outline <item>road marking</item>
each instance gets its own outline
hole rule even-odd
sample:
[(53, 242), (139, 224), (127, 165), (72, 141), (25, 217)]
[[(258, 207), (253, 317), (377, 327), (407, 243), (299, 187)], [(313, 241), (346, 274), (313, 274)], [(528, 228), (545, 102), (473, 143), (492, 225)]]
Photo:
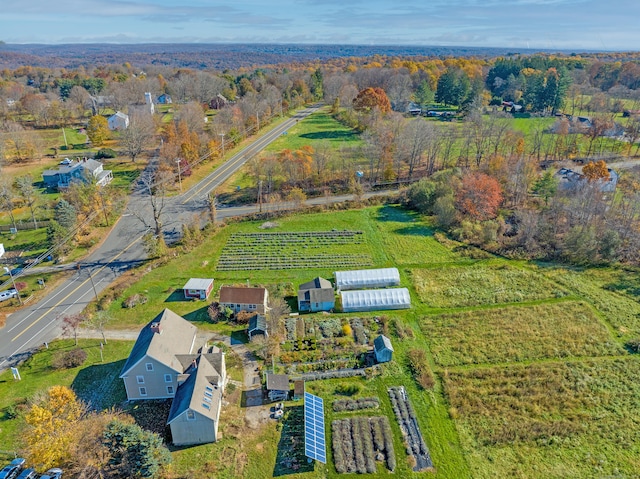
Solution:
[[(12, 342), (16, 340), (21, 336), (28, 330), (37, 323), (50, 313), (52, 310), (61, 305), (61, 303), (67, 299), (79, 289), (90, 281), (91, 278), (87, 278), (87, 279), (54, 305), (52, 306), (44, 313), (34, 321), (28, 326), (20, 333), (12, 339)], [(141, 240), (142, 237), (138, 237), (123, 249), (122, 251), (112, 258), (95, 273), (94, 272), (91, 276), (98, 274), (103, 270), (110, 264), (123, 254), (136, 243)]]

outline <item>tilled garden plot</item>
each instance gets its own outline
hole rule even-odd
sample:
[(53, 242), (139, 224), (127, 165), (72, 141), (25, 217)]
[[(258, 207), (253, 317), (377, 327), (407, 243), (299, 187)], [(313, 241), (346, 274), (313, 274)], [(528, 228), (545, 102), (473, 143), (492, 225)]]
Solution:
[(381, 416), (377, 417), (356, 417), (332, 421), (332, 443), (335, 467), (338, 473), (376, 473), (376, 461), (385, 461), (388, 469), (392, 471), (396, 468), (396, 462), (393, 444), (393, 438), (389, 422), (387, 417)]
[(414, 471), (420, 471), (433, 468), (433, 463), (429, 451), (423, 438), (419, 427), (414, 409), (410, 402), (404, 387), (393, 387), (388, 389), (393, 409), (407, 444), (408, 453), (415, 459)]

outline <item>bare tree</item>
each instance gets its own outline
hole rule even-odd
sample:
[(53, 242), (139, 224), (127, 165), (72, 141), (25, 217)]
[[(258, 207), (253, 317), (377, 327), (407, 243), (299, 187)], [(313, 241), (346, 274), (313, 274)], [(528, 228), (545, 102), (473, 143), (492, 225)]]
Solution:
[(204, 123), (205, 113), (200, 103), (193, 101), (191, 101), (180, 107), (175, 116), (176, 122), (185, 122), (189, 131), (201, 134), (204, 129)]
[(405, 127), (396, 137), (396, 143), (395, 154), (398, 159), (408, 165), (408, 178), (411, 179), (415, 169), (421, 162), (427, 145), (432, 128), (423, 118), (419, 117), (408, 122)]
[(102, 311), (98, 311), (89, 318), (87, 322), (87, 325), (92, 328), (101, 333), (104, 343), (107, 344), (107, 340), (105, 334), (106, 325), (114, 319), (109, 312), (105, 310), (100, 310)]
[(33, 186), (33, 178), (29, 175), (18, 177), (15, 181), (15, 186), (19, 195), (23, 200), (25, 204), (29, 207), (34, 226), (37, 230), (37, 222), (35, 216), (35, 209), (39, 196), (37, 189)]
[(8, 214), (11, 221), (13, 227), (17, 229), (16, 221), (13, 212), (15, 206), (13, 202), (15, 196), (15, 192), (12, 187), (10, 183), (5, 180), (0, 181), (0, 211), (4, 211)]
[(154, 165), (148, 168), (140, 175), (139, 180), (143, 194), (148, 197), (151, 209), (153, 224), (147, 222), (148, 215), (143, 211), (137, 211), (129, 210), (135, 216), (146, 226), (154, 231), (155, 236), (162, 237), (162, 216), (165, 205), (165, 194), (169, 184), (173, 184), (174, 178), (170, 173), (164, 170), (156, 169), (152, 169)]
[(78, 331), (81, 325), (86, 319), (82, 314), (78, 313), (79, 314), (74, 314), (68, 315), (63, 318), (63, 333), (69, 336), (73, 336), (76, 346), (78, 346)]
[(135, 162), (137, 156), (141, 154), (144, 150), (150, 146), (156, 133), (155, 124), (150, 114), (137, 113), (130, 116), (130, 125), (120, 133), (120, 144), (126, 154)]

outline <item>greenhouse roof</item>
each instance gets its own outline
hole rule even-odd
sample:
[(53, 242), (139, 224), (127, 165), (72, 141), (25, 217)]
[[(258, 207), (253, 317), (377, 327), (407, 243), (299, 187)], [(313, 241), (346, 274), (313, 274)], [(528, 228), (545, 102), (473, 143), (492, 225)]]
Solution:
[(336, 286), (338, 290), (345, 289), (354, 289), (376, 287), (394, 286), (400, 283), (399, 273), (397, 268), (386, 268), (382, 269), (355, 270), (351, 271), (339, 271), (335, 272)]
[(343, 311), (357, 311), (383, 309), (405, 309), (411, 307), (411, 299), (407, 288), (395, 288), (391, 289), (365, 290), (349, 291), (345, 291), (341, 293)]

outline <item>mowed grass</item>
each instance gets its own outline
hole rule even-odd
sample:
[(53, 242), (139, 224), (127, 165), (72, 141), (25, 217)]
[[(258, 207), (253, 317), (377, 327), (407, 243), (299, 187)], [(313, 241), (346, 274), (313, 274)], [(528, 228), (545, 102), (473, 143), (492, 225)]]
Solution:
[(640, 383), (637, 379), (640, 374), (640, 362), (636, 356), (622, 359), (610, 359), (509, 366), (450, 371), (444, 375), (444, 383), (452, 414), (456, 419), (462, 443), (475, 478), (509, 477), (528, 478), (556, 478), (637, 477), (640, 460), (640, 429), (637, 424), (640, 413)]
[(514, 362), (553, 358), (617, 355), (625, 353), (622, 347), (611, 338), (608, 329), (584, 302), (564, 301), (557, 303), (485, 309), (423, 317), (422, 328), (429, 342), (434, 361), (444, 367), (473, 364)]
[(452, 262), (461, 259), (458, 255), (434, 239), (432, 230), (420, 216), (408, 211), (389, 206), (380, 209), (377, 220), (377, 226), (382, 236), (385, 248), (395, 263), (399, 265)]
[(310, 146), (315, 149), (319, 143), (323, 143), (328, 145), (333, 149), (338, 149), (347, 146), (355, 146), (361, 143), (360, 135), (354, 130), (339, 123), (328, 112), (326, 108), (310, 116), (289, 129), (286, 135), (283, 135), (268, 146), (265, 151), (270, 152), (278, 152), (285, 149), (294, 150), (298, 150), (305, 146)]
[(417, 292), (424, 303), (433, 308), (451, 308), (510, 303), (515, 303), (567, 296), (567, 291), (541, 275), (529, 270), (513, 267), (505, 263), (480, 263), (473, 265), (443, 267), (428, 269), (412, 269), (413, 281)]
[[(573, 291), (593, 304), (615, 331), (620, 339), (632, 339), (640, 336), (640, 305), (638, 291), (631, 281), (637, 280), (638, 273), (628, 272), (626, 273), (609, 269), (597, 269), (582, 271), (570, 270), (563, 268), (550, 267), (541, 269), (545, 275)], [(625, 288), (625, 284), (630, 286)]]

